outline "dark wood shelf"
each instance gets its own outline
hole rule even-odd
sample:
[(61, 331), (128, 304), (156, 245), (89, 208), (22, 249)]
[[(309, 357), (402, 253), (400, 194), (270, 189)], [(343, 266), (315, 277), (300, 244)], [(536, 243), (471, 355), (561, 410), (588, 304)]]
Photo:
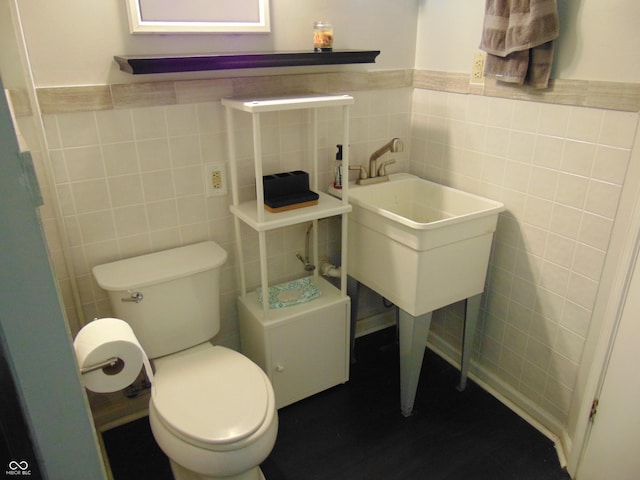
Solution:
[(113, 56), (121, 70), (133, 74), (146, 74), (180, 72), (258, 68), (304, 66), (370, 63), (375, 63), (375, 59), (380, 52), (379, 50), (336, 50), (329, 52), (298, 51), (294, 52), (269, 52), (214, 54), (190, 55), (151, 55), (129, 56)]

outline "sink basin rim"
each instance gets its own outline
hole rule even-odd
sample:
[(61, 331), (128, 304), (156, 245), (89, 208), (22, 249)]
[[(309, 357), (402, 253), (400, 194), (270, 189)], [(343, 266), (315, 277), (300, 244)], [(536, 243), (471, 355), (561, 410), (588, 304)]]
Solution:
[[(417, 177), (410, 173), (391, 174), (389, 182), (350, 188), (349, 199), (350, 203), (416, 230), (427, 230), (440, 228), (446, 224), (453, 224), (467, 221), (471, 219), (494, 214), (504, 211), (504, 204), (493, 200)], [(479, 209), (460, 214), (448, 212), (449, 216), (429, 222), (419, 222), (395, 212), (381, 205), (375, 205), (376, 198), (372, 202), (370, 197), (375, 197), (377, 193), (383, 193), (392, 189), (399, 189), (406, 192), (408, 188), (414, 189), (416, 184), (424, 183), (428, 188), (441, 189), (449, 194), (479, 203)]]

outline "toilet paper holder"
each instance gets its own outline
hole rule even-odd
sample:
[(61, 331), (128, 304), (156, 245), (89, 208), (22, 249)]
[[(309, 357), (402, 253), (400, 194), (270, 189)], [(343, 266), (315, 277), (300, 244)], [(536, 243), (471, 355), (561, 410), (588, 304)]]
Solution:
[(98, 364), (85, 367), (80, 369), (80, 373), (83, 374), (91, 372), (99, 369), (103, 369), (103, 372), (108, 375), (115, 375), (121, 371), (124, 367), (124, 361), (117, 357), (112, 357)]

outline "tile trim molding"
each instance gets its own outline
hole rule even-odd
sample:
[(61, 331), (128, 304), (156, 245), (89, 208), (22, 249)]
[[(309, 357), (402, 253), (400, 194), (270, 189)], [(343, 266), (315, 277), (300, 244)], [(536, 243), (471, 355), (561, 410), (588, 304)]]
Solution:
[(539, 90), (529, 87), (516, 86), (496, 81), (492, 79), (485, 79), (484, 85), (469, 84), (469, 75), (464, 73), (456, 73), (422, 70), (414, 70), (414, 88), (444, 91), (454, 93), (461, 93), (566, 105), (591, 107), (632, 112), (640, 112), (640, 83), (604, 82), (600, 81), (551, 79), (549, 89)]
[[(53, 114), (180, 104), (216, 101), (225, 96), (294, 94), (306, 92), (326, 93), (411, 87), (415, 88), (531, 101), (636, 112), (640, 111), (640, 84), (581, 80), (551, 80), (549, 89), (541, 90), (504, 84), (487, 78), (484, 85), (470, 85), (468, 74), (436, 71), (403, 69), (365, 72), (344, 72), (228, 78), (216, 79), (139, 82), (106, 85), (38, 88), (36, 92), (42, 113)], [(11, 99), (20, 103), (23, 96), (15, 95)], [(18, 105), (17, 112), (28, 111)]]

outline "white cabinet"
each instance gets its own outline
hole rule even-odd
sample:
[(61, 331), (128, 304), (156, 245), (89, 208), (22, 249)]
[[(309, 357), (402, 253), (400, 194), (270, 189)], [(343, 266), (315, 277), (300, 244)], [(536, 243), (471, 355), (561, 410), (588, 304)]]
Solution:
[(266, 319), (262, 314), (262, 307), (255, 292), (239, 298), (238, 304), (240, 323), (240, 331), (243, 353), (253, 360), (268, 374), (275, 391), (277, 408), (280, 408), (348, 380), (349, 374), (349, 318), (350, 304), (349, 297), (341, 295), (339, 290), (319, 276), (315, 281), (316, 285), (323, 293), (320, 297), (308, 303), (278, 309), (277, 314)]
[[(343, 127), (342, 144), (349, 145), (349, 114), (353, 99), (350, 95), (305, 95), (296, 97), (223, 99), (222, 103), (226, 110), (232, 194), (231, 214), (233, 214), (237, 247), (236, 251), (240, 281), (240, 294), (238, 304), (241, 340), (243, 353), (260, 365), (272, 381), (279, 408), (348, 380), (349, 364), (350, 300), (346, 293), (347, 215), (351, 210), (348, 200), (348, 185), (343, 186), (343, 199), (336, 199), (318, 190), (318, 108), (341, 107)], [(310, 282), (322, 293), (319, 297), (305, 303), (279, 308), (269, 308), (269, 302), (260, 302), (256, 291), (247, 292), (241, 233), (241, 221), (258, 233), (260, 268), (260, 281), (262, 292), (269, 291), (267, 264), (267, 244), (266, 233), (271, 230), (311, 221), (313, 225), (313, 264), (318, 265), (317, 240), (318, 220), (337, 215), (342, 217), (341, 261), (342, 269), (339, 289), (321, 277), (315, 269)], [(317, 205), (275, 213), (264, 210), (261, 114), (269, 112), (306, 109), (311, 111), (310, 136), (311, 141), (310, 161), (300, 168), (308, 169), (310, 176), (310, 189), (320, 195)], [(245, 202), (239, 202), (234, 110), (251, 115), (256, 189), (256, 199)], [(349, 171), (349, 148), (343, 150), (343, 171)]]

